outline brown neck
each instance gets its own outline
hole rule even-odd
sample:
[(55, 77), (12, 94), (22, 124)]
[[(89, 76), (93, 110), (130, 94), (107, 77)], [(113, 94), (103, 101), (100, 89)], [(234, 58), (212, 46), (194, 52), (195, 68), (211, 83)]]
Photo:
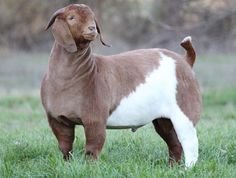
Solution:
[(90, 45), (89, 47), (82, 50), (78, 50), (78, 51), (74, 53), (70, 53), (68, 52), (61, 46), (55, 42), (53, 47), (52, 52), (50, 57), (48, 74), (50, 78), (54, 81), (56, 85), (62, 86), (67, 88), (80, 81), (85, 81), (88, 77), (92, 77), (94, 75), (95, 67), (96, 67), (94, 58), (92, 55)]

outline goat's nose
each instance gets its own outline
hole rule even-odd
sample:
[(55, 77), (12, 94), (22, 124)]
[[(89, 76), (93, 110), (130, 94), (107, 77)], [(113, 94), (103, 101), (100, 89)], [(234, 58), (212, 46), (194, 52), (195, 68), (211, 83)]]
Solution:
[(95, 31), (96, 26), (95, 28), (95, 26), (90, 26), (87, 28), (91, 31)]

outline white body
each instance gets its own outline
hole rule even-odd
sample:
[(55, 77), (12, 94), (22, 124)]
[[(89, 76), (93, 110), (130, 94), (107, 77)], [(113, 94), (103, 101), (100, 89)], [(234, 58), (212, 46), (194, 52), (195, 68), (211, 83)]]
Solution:
[(163, 117), (171, 119), (179, 140), (182, 145), (184, 151), (185, 157), (186, 166), (189, 167), (194, 164), (197, 160), (198, 156), (198, 141), (195, 128), (194, 128), (193, 124), (185, 114), (181, 110), (177, 103), (176, 98), (176, 91), (177, 85), (175, 60), (161, 53), (160, 54), (161, 58), (159, 67), (148, 74), (145, 80), (145, 83), (140, 84), (136, 89), (136, 90), (121, 100), (120, 104), (107, 120), (107, 126), (113, 128), (121, 128), (138, 127), (147, 124), (151, 122), (155, 119)]
[(175, 99), (177, 82), (175, 71), (175, 60), (162, 54), (160, 61), (160, 66), (156, 69), (149, 73), (146, 78), (145, 83), (140, 84), (136, 89), (136, 90), (121, 100), (120, 104), (117, 108), (108, 119), (107, 126), (139, 126), (144, 125), (149, 123), (153, 120), (160, 117), (169, 117), (171, 112), (178, 107)]

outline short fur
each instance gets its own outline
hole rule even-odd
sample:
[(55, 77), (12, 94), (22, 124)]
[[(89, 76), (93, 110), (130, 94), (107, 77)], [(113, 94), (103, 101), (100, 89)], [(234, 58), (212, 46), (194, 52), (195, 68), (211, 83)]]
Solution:
[[(142, 49), (109, 56), (105, 56), (92, 54), (90, 46), (90, 42), (96, 39), (96, 35), (101, 33), (92, 11), (88, 6), (75, 4), (68, 6), (55, 12), (48, 24), (46, 29), (53, 25), (52, 30), (55, 40), (50, 56), (48, 69), (43, 79), (41, 87), (41, 99), (47, 115), (49, 123), (59, 143), (59, 146), (63, 154), (65, 159), (69, 158), (70, 153), (74, 139), (74, 133), (75, 125), (83, 125), (85, 131), (86, 141), (85, 153), (97, 159), (105, 140), (105, 131), (107, 124), (107, 120), (118, 107), (123, 99), (133, 92), (135, 93), (138, 86), (145, 83), (147, 77), (151, 72), (160, 68), (160, 60), (172, 60), (175, 67), (176, 86), (173, 101), (176, 100), (177, 105), (176, 115), (164, 115), (157, 118), (153, 118), (152, 121), (157, 132), (164, 140), (167, 144), (169, 149), (170, 164), (180, 161), (182, 152), (182, 145), (185, 153), (186, 166), (190, 166), (196, 162), (197, 156), (197, 141), (196, 132), (193, 126), (197, 123), (200, 118), (201, 104), (201, 97), (199, 87), (193, 72), (192, 68), (195, 58), (195, 53), (190, 40), (184, 40), (181, 44), (186, 50), (186, 56), (182, 56), (168, 50), (162, 49)], [(130, 125), (122, 128), (134, 128), (142, 126), (140, 124), (135, 126)], [(184, 140), (195, 140), (190, 144)], [(104, 45), (105, 43), (101, 37), (101, 41)], [(182, 125), (177, 122), (184, 123)]]

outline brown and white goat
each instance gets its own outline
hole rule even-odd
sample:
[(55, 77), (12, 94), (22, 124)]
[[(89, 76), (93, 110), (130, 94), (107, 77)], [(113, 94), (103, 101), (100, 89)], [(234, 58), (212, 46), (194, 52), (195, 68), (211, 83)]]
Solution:
[(41, 89), (41, 94), (42, 102), (46, 112), (50, 126), (58, 141), (60, 149), (63, 153), (65, 160), (69, 158), (70, 153), (74, 139), (74, 133), (75, 125), (83, 125), (85, 131), (86, 141), (85, 153), (96, 159), (101, 151), (105, 140), (106, 128), (120, 129), (127, 128), (135, 129), (151, 122), (153, 123), (156, 131), (164, 140), (167, 143), (169, 151), (169, 162), (171, 163), (180, 161), (183, 148), (185, 159), (185, 165), (188, 167), (194, 165), (198, 158), (198, 141), (195, 126), (200, 117), (201, 103), (201, 97), (198, 84), (195, 77), (192, 67), (195, 59), (195, 52), (192, 46), (190, 37), (185, 38), (180, 45), (186, 50), (186, 55), (182, 56), (166, 49), (142, 49), (109, 56), (96, 55), (91, 53), (90, 42), (96, 39), (98, 33), (101, 41), (105, 46), (93, 12), (88, 6), (80, 4), (74, 4), (58, 10), (54, 13), (49, 22), (46, 28), (47, 30), (52, 24), (52, 31), (55, 41), (50, 56), (48, 69), (43, 79)]

